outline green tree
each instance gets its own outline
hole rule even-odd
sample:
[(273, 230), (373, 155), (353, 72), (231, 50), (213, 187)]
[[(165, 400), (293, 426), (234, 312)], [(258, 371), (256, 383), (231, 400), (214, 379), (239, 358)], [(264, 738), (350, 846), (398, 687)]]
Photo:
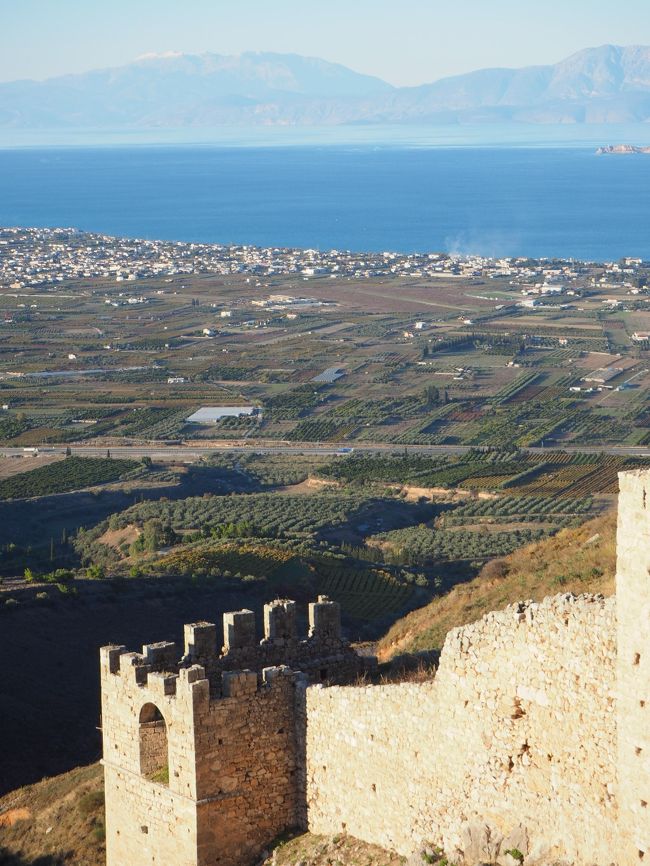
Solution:
[(426, 406), (429, 407), (435, 406), (439, 401), (440, 397), (440, 393), (438, 388), (434, 385), (428, 385), (424, 390), (423, 399)]
[(141, 537), (142, 543), (142, 549), (149, 552), (153, 552), (163, 547), (169, 546), (175, 543), (177, 537), (170, 523), (163, 523), (159, 518), (151, 518), (144, 523)]

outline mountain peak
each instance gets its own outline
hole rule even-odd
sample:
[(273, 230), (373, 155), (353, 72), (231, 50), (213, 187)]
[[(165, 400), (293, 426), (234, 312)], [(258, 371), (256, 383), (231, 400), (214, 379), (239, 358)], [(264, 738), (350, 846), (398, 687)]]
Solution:
[(237, 56), (216, 53), (190, 54), (175, 50), (144, 54), (126, 66), (61, 77), (40, 82), (25, 81), (0, 84), (0, 126), (55, 128), (63, 126), (106, 128), (209, 126), (233, 124), (292, 124), (490, 122), (633, 122), (650, 120), (650, 46), (619, 46), (610, 44), (584, 49), (553, 65), (478, 70), (416, 87), (396, 88), (382, 80), (318, 58), (271, 52), (245, 52)]
[(184, 56), (184, 52), (170, 50), (163, 52), (147, 52), (137, 57), (134, 62), (141, 62), (150, 60), (173, 59)]

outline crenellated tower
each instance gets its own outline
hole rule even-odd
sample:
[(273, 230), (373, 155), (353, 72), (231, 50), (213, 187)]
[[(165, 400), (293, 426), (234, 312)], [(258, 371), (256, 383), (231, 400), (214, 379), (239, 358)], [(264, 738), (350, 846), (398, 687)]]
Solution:
[(106, 801), (107, 866), (123, 866), (127, 863), (190, 866), (239, 866), (252, 861), (264, 845), (285, 829), (304, 825), (304, 688), (308, 682), (347, 682), (362, 673), (375, 660), (362, 659), (341, 636), (339, 605), (322, 596), (309, 607), (309, 634), (301, 638), (297, 634), (295, 602), (278, 599), (264, 607), (264, 638), (258, 643), (254, 613), (248, 610), (226, 613), (223, 618), (223, 647), (218, 654), (216, 625), (205, 621), (184, 626), (185, 650), (181, 659), (174, 642), (146, 644), (140, 653), (129, 652), (121, 645), (101, 649), (102, 715)]

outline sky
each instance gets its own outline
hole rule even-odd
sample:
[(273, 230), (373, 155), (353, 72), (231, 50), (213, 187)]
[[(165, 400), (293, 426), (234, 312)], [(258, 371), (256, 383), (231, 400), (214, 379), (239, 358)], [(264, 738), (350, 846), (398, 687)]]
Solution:
[(28, 78), (41, 79), (62, 74), (129, 63), (143, 54), (173, 51), (237, 54), (246, 51), (291, 52), (323, 58), (384, 79), (395, 85), (413, 85), (487, 66), (518, 66), (556, 62), (582, 48), (605, 44), (650, 44), (650, 0), (487, 0), (228, 0), (0, 0), (0, 81)]

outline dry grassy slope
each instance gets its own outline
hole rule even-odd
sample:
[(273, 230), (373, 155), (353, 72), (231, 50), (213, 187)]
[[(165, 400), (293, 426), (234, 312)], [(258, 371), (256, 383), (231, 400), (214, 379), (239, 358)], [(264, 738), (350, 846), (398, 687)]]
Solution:
[(5, 866), (102, 866), (105, 862), (102, 769), (98, 763), (13, 791), (0, 799), (0, 865)]
[[(454, 587), (451, 591), (396, 622), (378, 644), (378, 654), (383, 662), (401, 653), (442, 647), (446, 634), (451, 628), (475, 621), (487, 612), (500, 609), (515, 601), (531, 599), (537, 601), (547, 596), (563, 592), (612, 594), (614, 590), (615, 558), (615, 513), (611, 512), (574, 529), (565, 529), (555, 536), (519, 549), (498, 562), (489, 563), (474, 581)], [(499, 563), (504, 563), (507, 569), (505, 576), (499, 576)]]

